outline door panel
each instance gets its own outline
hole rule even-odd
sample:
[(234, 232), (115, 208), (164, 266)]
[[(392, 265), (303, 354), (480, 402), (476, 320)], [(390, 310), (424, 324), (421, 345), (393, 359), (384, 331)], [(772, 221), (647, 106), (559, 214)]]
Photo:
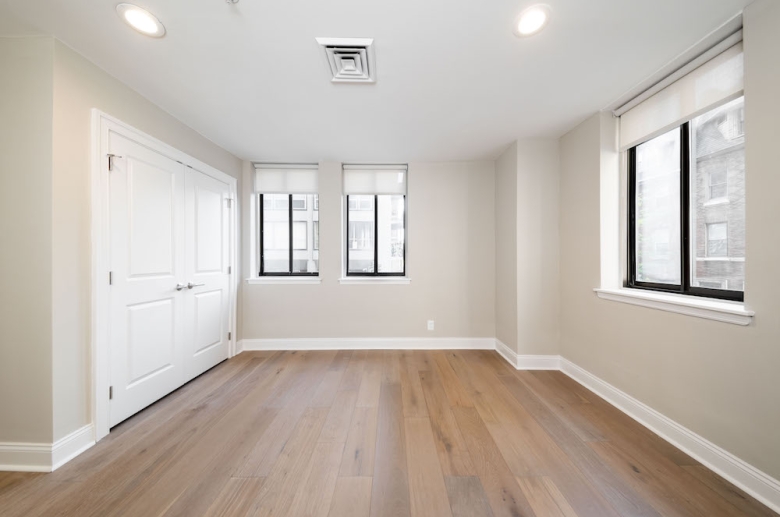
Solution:
[(229, 210), (230, 185), (189, 167), (186, 172), (185, 188), (187, 228), (186, 278), (196, 286), (191, 289), (187, 302), (187, 379), (193, 378), (228, 357), (229, 301), (230, 297), (228, 267), (230, 261)]
[(147, 275), (172, 275), (174, 266), (174, 226), (175, 222), (174, 215), (176, 201), (177, 175), (131, 155), (127, 159), (127, 179), (129, 202), (128, 220), (130, 235), (130, 276), (135, 277)]
[(128, 340), (128, 388), (131, 388), (153, 375), (161, 373), (172, 367), (175, 361), (174, 337), (175, 317), (175, 301), (172, 297), (165, 300), (160, 300), (128, 307), (128, 324), (127, 328)]
[(175, 287), (184, 277), (184, 168), (181, 164), (111, 131), (109, 135), (109, 150), (115, 155), (113, 171), (109, 172), (110, 218), (110, 268), (112, 272), (112, 284), (109, 296), (109, 347), (111, 367), (110, 379), (113, 395), (109, 405), (109, 426), (115, 425), (181, 385), (185, 377), (185, 357), (183, 350), (184, 320), (186, 299)]

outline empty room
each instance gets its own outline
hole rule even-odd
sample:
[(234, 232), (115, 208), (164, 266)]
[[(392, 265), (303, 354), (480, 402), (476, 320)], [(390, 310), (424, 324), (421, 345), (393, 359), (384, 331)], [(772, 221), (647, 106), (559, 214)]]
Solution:
[(288, 0), (0, 0), (0, 517), (210, 516), (316, 517), (767, 517), (780, 515), (780, 186), (780, 3), (776, 0)]

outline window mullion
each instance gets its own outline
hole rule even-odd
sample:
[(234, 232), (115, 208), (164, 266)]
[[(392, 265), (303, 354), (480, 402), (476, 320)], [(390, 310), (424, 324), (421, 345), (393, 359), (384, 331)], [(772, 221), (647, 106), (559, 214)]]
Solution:
[(378, 195), (374, 195), (374, 234), (373, 238), (374, 244), (374, 275), (379, 275), (378, 266)]
[(288, 202), (288, 225), (289, 239), (288, 243), (289, 253), (288, 274), (291, 275), (293, 274), (293, 208), (292, 203), (293, 199), (293, 195), (289, 193)]
[(690, 256), (690, 187), (690, 139), (689, 124), (685, 123), (681, 127), (681, 171), (680, 175), (681, 209), (680, 219), (681, 231), (681, 291), (684, 293), (690, 291), (690, 273), (691, 269)]
[(263, 194), (260, 194), (259, 199), (259, 215), (260, 237), (260, 271), (259, 275), (262, 276), (264, 275), (264, 253), (265, 249), (264, 242), (265, 237), (264, 232), (264, 199)]

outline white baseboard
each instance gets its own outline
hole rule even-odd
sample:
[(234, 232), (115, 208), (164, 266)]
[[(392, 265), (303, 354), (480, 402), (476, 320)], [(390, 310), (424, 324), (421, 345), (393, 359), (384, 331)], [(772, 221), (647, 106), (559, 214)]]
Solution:
[(51, 462), (52, 467), (51, 470), (55, 470), (88, 449), (92, 447), (95, 443), (94, 429), (92, 424), (88, 424), (63, 438), (57, 441), (52, 445)]
[(496, 351), (515, 368), (519, 370), (560, 370), (560, 355), (524, 355), (518, 354), (500, 340), (496, 339), (495, 344)]
[(776, 512), (780, 513), (780, 482), (725, 450), (599, 378), (568, 360), (560, 357), (561, 371), (613, 405), (656, 434), (743, 490)]
[(495, 338), (489, 338), (294, 338), (292, 339), (245, 339), (240, 342), (239, 349), (243, 351), (276, 350), (445, 350), (452, 349), (495, 350)]
[(95, 444), (93, 425), (88, 424), (52, 444), (44, 443), (22, 443), (14, 442), (0, 443), (0, 471), (37, 472), (52, 472)]

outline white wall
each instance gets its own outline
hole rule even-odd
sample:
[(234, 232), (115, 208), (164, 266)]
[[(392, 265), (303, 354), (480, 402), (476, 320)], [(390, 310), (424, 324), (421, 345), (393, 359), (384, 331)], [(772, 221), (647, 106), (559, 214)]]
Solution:
[(517, 289), (517, 255), (518, 251), (517, 240), (518, 211), (517, 178), (517, 143), (515, 142), (497, 159), (495, 168), (496, 174), (495, 184), (496, 258), (496, 338), (512, 350), (517, 351), (518, 294)]
[(0, 38), (0, 164), (0, 299), (0, 423), (0, 442), (52, 442), (52, 391), (51, 364), (52, 214), (51, 200), (52, 138), (52, 81), (53, 41), (49, 38)]
[[(319, 180), (320, 233), (320, 285), (243, 285), (243, 339), (271, 338), (388, 337), (495, 337), (495, 257), (494, 164), (490, 162), (466, 163), (410, 163), (408, 177), (408, 229), (407, 274), (411, 279), (410, 285), (342, 285), (338, 283), (342, 266), (342, 226), (341, 163), (320, 163)], [(244, 204), (248, 207), (251, 194), (251, 170), (248, 166), (245, 176)], [(245, 260), (245, 275), (249, 276), (255, 265)], [(244, 244), (249, 247), (249, 225), (245, 224)], [(435, 331), (426, 331), (426, 321), (435, 320)], [(245, 222), (250, 216), (245, 208)]]
[(519, 140), (517, 147), (517, 305), (518, 342), (517, 349), (519, 355), (539, 355), (558, 354), (559, 328), (559, 232), (559, 152), (557, 140), (535, 140)]
[(772, 476), (780, 479), (780, 385), (777, 381), (780, 362), (780, 293), (780, 234), (776, 227), (780, 175), (777, 171), (777, 143), (780, 139), (780, 61), (777, 54), (780, 47), (780, 3), (760, 0), (744, 10), (746, 123), (747, 227), (747, 276), (746, 303), (757, 315), (748, 328), (602, 300), (591, 291), (600, 283), (599, 213), (600, 135), (604, 119), (596, 114), (561, 139), (561, 269), (562, 325), (561, 351), (563, 356)]

